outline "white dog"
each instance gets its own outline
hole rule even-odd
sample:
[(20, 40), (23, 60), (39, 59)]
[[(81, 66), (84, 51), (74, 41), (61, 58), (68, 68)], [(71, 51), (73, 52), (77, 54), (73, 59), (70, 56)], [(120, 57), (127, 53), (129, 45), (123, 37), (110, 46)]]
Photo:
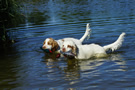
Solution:
[(62, 48), (62, 45), (64, 41), (69, 41), (69, 40), (74, 42), (75, 44), (80, 45), (81, 45), (85, 38), (89, 35), (91, 31), (89, 23), (86, 25), (86, 30), (84, 35), (83, 36), (79, 41), (79, 39), (71, 38), (67, 38), (56, 40), (52, 39), (54, 38), (49, 38), (45, 39), (45, 40), (42, 47), (44, 49), (48, 49), (54, 52), (55, 51), (60, 51), (60, 48)]
[(124, 39), (125, 33), (122, 33), (119, 37), (114, 43), (104, 46), (103, 47), (96, 44), (82, 45), (78, 45), (75, 43), (71, 41), (65, 41), (62, 46), (61, 51), (62, 52), (66, 52), (64, 53), (69, 52), (75, 55), (73, 56), (77, 59), (88, 59), (92, 57), (98, 57), (96, 58), (103, 57), (107, 56), (106, 50), (107, 52), (110, 48), (111, 49), (113, 53), (114, 50), (116, 50), (121, 47), (122, 43)]

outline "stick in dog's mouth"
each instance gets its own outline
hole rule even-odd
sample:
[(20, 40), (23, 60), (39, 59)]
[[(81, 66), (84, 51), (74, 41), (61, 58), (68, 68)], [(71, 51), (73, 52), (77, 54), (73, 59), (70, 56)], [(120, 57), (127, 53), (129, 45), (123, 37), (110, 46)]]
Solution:
[(75, 57), (75, 55), (71, 52), (59, 52), (62, 54), (66, 57), (70, 59), (76, 58)]

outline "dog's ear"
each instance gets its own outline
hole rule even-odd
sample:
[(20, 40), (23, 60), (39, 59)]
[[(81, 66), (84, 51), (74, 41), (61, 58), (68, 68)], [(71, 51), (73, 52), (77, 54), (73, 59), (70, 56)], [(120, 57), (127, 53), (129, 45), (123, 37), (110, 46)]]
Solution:
[(56, 51), (58, 48), (59, 47), (57, 42), (53, 39), (52, 46), (52, 51)]
[(77, 46), (75, 45), (76, 46), (72, 46), (72, 52), (76, 57), (77, 53)]

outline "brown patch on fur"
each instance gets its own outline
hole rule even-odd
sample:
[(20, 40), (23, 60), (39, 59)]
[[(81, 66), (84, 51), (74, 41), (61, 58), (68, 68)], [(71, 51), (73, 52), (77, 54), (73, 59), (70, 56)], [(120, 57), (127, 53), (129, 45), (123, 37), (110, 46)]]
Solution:
[(73, 46), (69, 45), (66, 47), (73, 49)]
[(46, 42), (46, 39), (43, 43), (43, 46)]
[(63, 42), (66, 40), (62, 39)]
[(75, 56), (76, 54), (76, 47), (74, 46), (68, 45), (67, 47), (72, 49), (72, 52)]
[(72, 52), (75, 56), (76, 55), (78, 54), (76, 53), (77, 51), (77, 47), (76, 46), (72, 46)]
[(53, 39), (52, 38), (48, 38), (50, 39), (48, 43), (48, 45), (52, 45), (52, 49), (50, 50), (55, 51), (59, 48), (57, 47), (59, 47), (57, 42)]
[(44, 40), (42, 48), (45, 49), (46, 49), (46, 46), (43, 45), (46, 43), (46, 40)]

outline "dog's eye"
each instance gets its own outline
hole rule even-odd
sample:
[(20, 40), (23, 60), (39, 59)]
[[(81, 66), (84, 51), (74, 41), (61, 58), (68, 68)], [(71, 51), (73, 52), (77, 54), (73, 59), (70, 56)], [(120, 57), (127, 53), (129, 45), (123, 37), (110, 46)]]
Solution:
[(50, 41), (49, 43), (48, 41), (48, 45), (51, 45)]
[(67, 48), (69, 48), (73, 49), (74, 47), (75, 46), (68, 45)]
[(69, 45), (66, 47), (71, 48), (73, 47)]

